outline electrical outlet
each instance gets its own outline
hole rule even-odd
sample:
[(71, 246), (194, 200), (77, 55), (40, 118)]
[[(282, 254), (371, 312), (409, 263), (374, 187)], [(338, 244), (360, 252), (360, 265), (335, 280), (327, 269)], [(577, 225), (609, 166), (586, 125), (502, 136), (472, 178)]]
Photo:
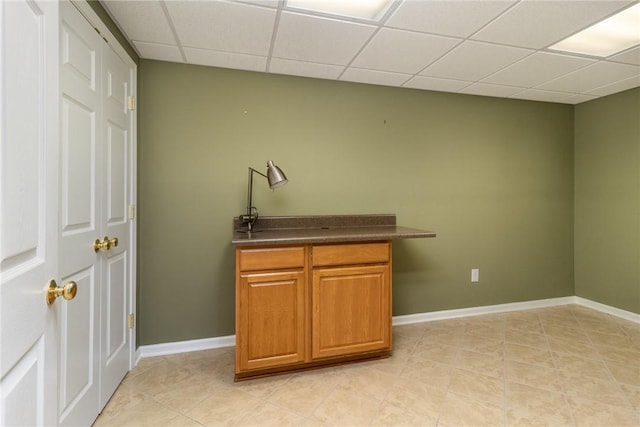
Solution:
[(472, 283), (476, 283), (479, 282), (479, 269), (472, 269), (471, 272), (471, 281)]

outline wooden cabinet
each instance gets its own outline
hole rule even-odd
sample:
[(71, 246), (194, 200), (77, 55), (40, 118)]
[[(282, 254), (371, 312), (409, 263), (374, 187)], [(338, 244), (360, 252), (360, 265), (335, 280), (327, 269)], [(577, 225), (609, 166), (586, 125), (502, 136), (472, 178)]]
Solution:
[(391, 247), (389, 242), (321, 245), (305, 245), (285, 247), (236, 248), (236, 379), (267, 374), (287, 370), (299, 369), (366, 358), (387, 356), (391, 349)]
[(288, 247), (284, 248), (237, 249), (236, 308), (236, 373), (258, 369), (269, 368), (303, 362), (306, 356), (306, 274), (305, 270), (306, 256), (306, 247)]

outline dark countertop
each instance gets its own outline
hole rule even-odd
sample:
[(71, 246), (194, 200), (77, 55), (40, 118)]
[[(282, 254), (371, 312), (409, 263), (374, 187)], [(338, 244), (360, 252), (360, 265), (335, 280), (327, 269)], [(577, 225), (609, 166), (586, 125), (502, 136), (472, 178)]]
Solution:
[(387, 214), (383, 215), (337, 215), (315, 216), (275, 217), (260, 217), (255, 224), (251, 233), (242, 232), (237, 230), (246, 230), (237, 218), (233, 222), (233, 235), (232, 244), (236, 246), (329, 243), (373, 241), (380, 241), (415, 238), (432, 238), (437, 236), (434, 232), (413, 228), (397, 226), (395, 222), (395, 215)]

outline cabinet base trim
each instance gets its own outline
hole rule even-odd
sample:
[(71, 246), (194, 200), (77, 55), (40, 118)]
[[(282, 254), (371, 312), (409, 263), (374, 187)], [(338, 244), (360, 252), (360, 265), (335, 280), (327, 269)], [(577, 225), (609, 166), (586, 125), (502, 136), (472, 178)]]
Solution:
[(387, 350), (338, 358), (326, 359), (295, 365), (290, 365), (274, 368), (259, 370), (248, 372), (236, 373), (234, 379), (237, 382), (252, 379), (292, 373), (312, 370), (334, 366), (378, 360), (387, 358), (391, 356), (391, 351)]

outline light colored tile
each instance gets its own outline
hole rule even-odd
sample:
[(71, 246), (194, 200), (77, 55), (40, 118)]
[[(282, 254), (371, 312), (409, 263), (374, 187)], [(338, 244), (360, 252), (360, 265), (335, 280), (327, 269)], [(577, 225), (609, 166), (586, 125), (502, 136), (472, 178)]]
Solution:
[(555, 367), (553, 359), (549, 350), (509, 343), (505, 343), (505, 359), (551, 368)]
[(427, 338), (420, 341), (416, 346), (413, 353), (421, 358), (430, 360), (446, 364), (452, 364), (458, 352), (458, 347), (454, 345), (441, 344), (436, 342), (430, 342)]
[(397, 376), (389, 374), (370, 366), (367, 365), (360, 368), (353, 364), (353, 369), (345, 369), (343, 372), (343, 377), (337, 388), (368, 398), (382, 401), (395, 382), (399, 379)]
[(500, 320), (490, 324), (489, 323), (481, 324), (475, 324), (466, 328), (465, 329), (465, 335), (471, 335), (479, 337), (493, 340), (498, 341), (504, 341), (505, 337), (505, 332), (504, 323)]
[(593, 91), (601, 87), (631, 78), (637, 77), (640, 73), (640, 66), (601, 61), (587, 67), (577, 70), (548, 82), (538, 85), (536, 88), (577, 93)]
[(580, 355), (555, 352), (552, 353), (558, 371), (575, 375), (581, 374), (601, 379), (608, 380), (611, 378), (603, 361), (597, 358), (587, 358)]
[(481, 83), (475, 83), (460, 90), (459, 93), (463, 93), (473, 95), (477, 95), (499, 97), (508, 97), (517, 93), (524, 89), (520, 87), (506, 86), (493, 84)]
[(521, 329), (507, 329), (505, 334), (505, 338), (506, 342), (544, 349), (548, 349), (548, 345), (546, 336), (542, 334), (536, 333), (532, 333), (526, 332)]
[(438, 425), (451, 426), (497, 426), (504, 425), (504, 410), (502, 405), (493, 405), (489, 403), (478, 401), (463, 395), (456, 394), (455, 392), (448, 392), (442, 406)]
[(420, 417), (428, 417), (428, 419), (437, 419), (442, 405), (445, 393), (444, 389), (429, 386), (429, 384), (422, 381), (402, 378), (392, 387), (385, 399), (389, 403), (415, 414)]
[(138, 41), (134, 41), (133, 44), (142, 57), (146, 59), (150, 59), (174, 62), (184, 62), (178, 46), (144, 42)]
[(293, 413), (275, 405), (267, 402), (261, 402), (250, 410), (252, 411), (247, 411), (246, 415), (239, 420), (237, 425), (242, 426), (265, 426), (284, 427), (286, 426), (297, 427), (305, 424), (305, 419), (299, 415)]
[(564, 390), (567, 395), (585, 399), (593, 400), (613, 406), (617, 406), (622, 408), (629, 407), (629, 403), (621, 392), (618, 384), (613, 381), (597, 378), (583, 374), (573, 374), (562, 371), (558, 372)]
[(268, 55), (276, 14), (276, 10), (239, 3), (225, 2), (183, 2), (169, 1), (165, 3), (179, 38), (184, 47), (190, 47), (263, 56)]
[(439, 388), (446, 390), (451, 380), (451, 366), (415, 356), (417, 357), (410, 358), (400, 376), (405, 379), (421, 382), (428, 384), (432, 387)]
[[(352, 63), (354, 67), (409, 74), (414, 74), (419, 72), (425, 67), (455, 46), (461, 40), (451, 38), (398, 30), (383, 28), (372, 39)], [(415, 55), (416, 51), (420, 51), (420, 55)]]
[(438, 423), (437, 418), (427, 417), (429, 416), (419, 416), (411, 411), (399, 406), (397, 406), (385, 401), (381, 405), (378, 411), (374, 416), (370, 425), (373, 427), (387, 427), (391, 426), (398, 427), (435, 427)]
[(311, 372), (307, 373), (294, 375), (287, 383), (284, 387), (281, 387), (271, 395), (267, 397), (267, 401), (306, 417), (312, 414), (312, 413), (336, 387), (338, 380), (335, 374), (328, 374)]
[(596, 345), (597, 352), (600, 354), (603, 359), (616, 363), (630, 365), (637, 364), (640, 359), (640, 350), (636, 350), (635, 348), (622, 348)]
[(506, 372), (505, 377), (507, 382), (515, 384), (520, 384), (530, 386), (539, 389), (547, 390), (561, 393), (563, 390), (562, 385), (555, 369), (537, 365), (533, 365), (511, 360), (506, 361)]
[(579, 398), (570, 395), (567, 399), (575, 424), (579, 426), (592, 427), (612, 426), (621, 427), (637, 427), (640, 423), (640, 417), (638, 412), (616, 406), (612, 406), (598, 401)]
[(620, 384), (621, 389), (623, 393), (626, 397), (636, 412), (640, 412), (640, 386), (634, 386), (626, 384)]
[(185, 55), (188, 63), (199, 65), (255, 71), (265, 71), (267, 58), (264, 56), (250, 55), (238, 53), (218, 51), (194, 48), (184, 48)]
[(490, 339), (477, 335), (473, 335), (465, 334), (462, 338), (459, 345), (461, 348), (481, 353), (487, 353), (499, 358), (503, 358), (505, 348), (504, 344), (501, 340)]
[[(596, 62), (593, 60), (549, 53), (538, 52), (523, 59), (505, 68), (482, 80), (482, 82), (496, 84), (521, 87), (526, 88), (537, 86), (550, 80), (564, 75), (568, 73)], [(566, 88), (562, 87), (561, 91), (569, 92)], [(545, 89), (553, 89), (553, 87), (541, 87)]]
[(241, 390), (237, 389), (232, 386), (221, 385), (212, 389), (209, 393), (207, 398), (185, 413), (190, 418), (204, 425), (233, 425), (246, 415), (246, 413), (256, 407), (261, 400)]
[(99, 418), (95, 425), (98, 426), (115, 426), (134, 427), (138, 426), (143, 427), (153, 427), (168, 424), (181, 414), (165, 407), (151, 398), (146, 398), (134, 406), (102, 419)]
[(480, 374), (459, 369), (454, 369), (451, 374), (451, 381), (449, 391), (458, 395), (465, 396), (469, 398), (501, 407), (504, 405), (504, 380)]
[(574, 425), (570, 411), (561, 392), (551, 392), (547, 389), (542, 389), (520, 384), (512, 383), (508, 383), (507, 388), (506, 407), (507, 425), (514, 426), (552, 426), (557, 427)]
[(614, 55), (606, 59), (611, 61), (624, 63), (636, 65), (640, 65), (640, 46), (638, 46), (633, 48), (619, 54)]
[(477, 81), (533, 53), (533, 50), (524, 49), (470, 41), (467, 41), (457, 46), (452, 50), (422, 71), (421, 75), (467, 81)]
[(155, 1), (121, 2), (116, 1), (103, 3), (105, 7), (112, 13), (118, 23), (130, 40), (149, 42), (159, 44), (176, 45), (177, 43), (160, 3)]
[[(495, 42), (510, 45), (524, 46), (532, 48), (543, 48), (592, 24), (625, 6), (628, 2), (622, 1), (599, 2), (574, 0), (576, 1), (529, 1), (521, 2), (472, 36), (474, 39)], [(544, 22), (544, 31), (540, 31), (540, 22)]]
[(313, 413), (313, 416), (323, 423), (330, 425), (367, 425), (375, 414), (378, 412), (381, 406), (381, 401), (343, 388), (338, 388), (331, 393), (320, 405)]
[(269, 72), (276, 73), (308, 77), (328, 79), (336, 79), (340, 74), (344, 68), (343, 66), (330, 65), (299, 61), (277, 58), (272, 58), (269, 68)]
[(393, 86), (400, 86), (411, 77), (410, 75), (397, 73), (373, 70), (350, 67), (345, 70), (339, 80), (347, 81), (370, 84)]
[(458, 355), (455, 361), (455, 367), (465, 370), (500, 379), (504, 378), (505, 370), (505, 364), (503, 359), (494, 355), (485, 353), (481, 353), (465, 350), (461, 350)]
[(536, 89), (528, 89), (517, 93), (511, 96), (511, 98), (521, 99), (544, 102), (552, 102), (559, 103), (566, 99), (571, 94), (564, 92), (551, 91)]
[(404, 84), (403, 87), (427, 90), (451, 92), (455, 92), (469, 85), (470, 82), (422, 76), (415, 76)]
[(572, 354), (584, 357), (597, 359), (600, 357), (595, 348), (589, 343), (585, 343), (579, 340), (575, 341), (552, 337), (548, 337), (549, 347), (552, 351), (562, 353)]
[(345, 65), (350, 62), (359, 51), (375, 30), (374, 26), (353, 23), (317, 17), (313, 17), (287, 12), (282, 12), (280, 19), (277, 36), (273, 48), (273, 57), (334, 65)]
[(638, 363), (626, 365), (626, 364), (621, 365), (617, 363), (611, 362), (606, 362), (607, 367), (612, 374), (615, 379), (620, 383), (626, 384), (638, 387), (640, 387), (640, 360)]
[(486, 1), (480, 2), (476, 1), (464, 2), (434, 1), (405, 1), (387, 22), (388, 26), (430, 33), (441, 34), (460, 37), (467, 37), (480, 28), (487, 22), (494, 18), (513, 4), (514, 0), (507, 1)]

